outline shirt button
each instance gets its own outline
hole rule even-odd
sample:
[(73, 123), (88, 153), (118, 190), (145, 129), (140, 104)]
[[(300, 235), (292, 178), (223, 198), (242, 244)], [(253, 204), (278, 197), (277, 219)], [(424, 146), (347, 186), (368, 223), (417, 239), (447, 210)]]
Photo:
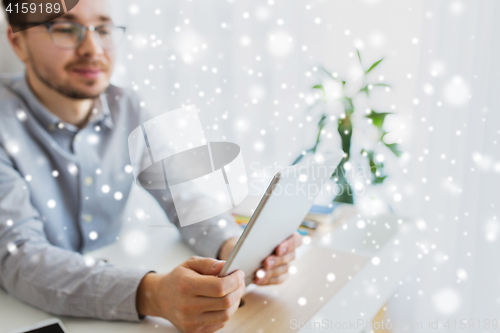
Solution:
[(84, 184), (87, 186), (91, 186), (93, 183), (93, 178), (90, 176), (88, 176), (84, 178)]
[(92, 222), (93, 218), (94, 217), (90, 214), (86, 214), (82, 216), (84, 217), (83, 218), (84, 222), (88, 223)]

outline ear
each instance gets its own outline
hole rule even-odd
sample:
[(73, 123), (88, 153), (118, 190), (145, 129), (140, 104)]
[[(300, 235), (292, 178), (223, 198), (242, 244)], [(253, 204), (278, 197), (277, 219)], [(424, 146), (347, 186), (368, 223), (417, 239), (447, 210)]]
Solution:
[(29, 59), (28, 52), (26, 44), (26, 32), (22, 31), (22, 32), (13, 33), (12, 26), (9, 25), (7, 31), (7, 37), (12, 48), (20, 60), (24, 63), (26, 63)]

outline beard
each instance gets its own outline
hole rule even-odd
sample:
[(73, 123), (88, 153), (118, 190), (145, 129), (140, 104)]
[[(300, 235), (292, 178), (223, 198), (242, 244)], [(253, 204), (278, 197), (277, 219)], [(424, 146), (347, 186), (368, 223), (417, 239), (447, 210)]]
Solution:
[[(93, 99), (97, 98), (102, 93), (108, 88), (110, 82), (102, 89), (97, 93), (89, 93), (83, 90), (72, 86), (70, 83), (60, 82), (55, 78), (50, 75), (45, 75), (41, 73), (37, 67), (33, 65), (32, 67), (35, 74), (39, 80), (52, 89), (64, 96), (69, 98), (78, 100)], [(108, 67), (100, 61), (81, 60), (73, 63), (71, 63), (65, 66), (65, 70), (70, 71), (73, 67), (82, 66), (89, 66), (98, 67), (102, 69), (107, 72)], [(88, 80), (85, 84), (90, 87), (94, 85), (98, 80)], [(32, 64), (36, 63), (35, 62), (30, 52), (29, 56)], [(51, 71), (46, 71), (49, 73)]]

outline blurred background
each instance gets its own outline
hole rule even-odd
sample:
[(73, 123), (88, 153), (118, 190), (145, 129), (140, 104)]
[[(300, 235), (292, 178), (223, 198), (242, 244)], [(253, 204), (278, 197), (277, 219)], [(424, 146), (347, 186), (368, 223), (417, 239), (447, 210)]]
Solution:
[[(414, 245), (419, 249), (419, 266), (403, 280), (386, 307), (386, 316), (396, 321), (427, 321), (441, 318), (496, 319), (500, 311), (500, 265), (498, 261), (500, 229), (500, 155), (499, 151), (500, 129), (500, 63), (500, 22), (500, 2), (493, 0), (470, 1), (462, 0), (352, 0), (348, 1), (306, 0), (227, 0), (223, 1), (201, 0), (169, 1), (151, 0), (113, 0), (112, 4), (116, 22), (127, 26), (127, 38), (121, 46), (113, 83), (136, 90), (148, 112), (158, 114), (194, 103), (201, 109), (200, 117), (208, 140), (235, 142), (241, 147), (247, 169), (250, 194), (257, 196), (265, 189), (274, 169), (290, 165), (319, 140), (315, 154), (341, 147), (349, 139), (350, 158), (346, 170), (355, 205), (365, 214), (393, 213), (413, 219), (425, 236)], [(0, 40), (0, 73), (23, 71), (2, 34)], [(0, 29), (5, 32), (6, 24), (2, 17)]]

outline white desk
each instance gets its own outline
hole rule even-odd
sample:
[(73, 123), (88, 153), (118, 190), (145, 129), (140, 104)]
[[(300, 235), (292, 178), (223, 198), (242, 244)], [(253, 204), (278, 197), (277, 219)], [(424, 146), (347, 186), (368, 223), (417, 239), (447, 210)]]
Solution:
[[(346, 229), (338, 228), (323, 237), (315, 245), (381, 259), (379, 265), (373, 265), (370, 260), (322, 307), (310, 321), (319, 321), (326, 319), (336, 321), (343, 321), (351, 319), (372, 319), (393, 293), (399, 282), (414, 266), (417, 260), (416, 251), (416, 228), (410, 223), (399, 225), (395, 217), (377, 217), (376, 223), (368, 222), (363, 230), (356, 226), (357, 219), (346, 222)], [(153, 225), (167, 225), (166, 219), (157, 204), (137, 191), (131, 198), (131, 202), (124, 217), (125, 223), (119, 242), (89, 254), (95, 258), (103, 258), (114, 264), (131, 267), (147, 267), (162, 272), (168, 272), (194, 254), (187, 246), (183, 244), (175, 227), (153, 227)], [(115, 322), (107, 322), (95, 320), (60, 317), (69, 333), (103, 332), (178, 332), (169, 322), (163, 319), (148, 317), (141, 323)], [(54, 316), (20, 302), (0, 290), (0, 320), (2, 332), (28, 325), (50, 318)], [(299, 252), (299, 256), (310, 250), (313, 245), (304, 245)], [(359, 329), (345, 331), (359, 332)], [(301, 330), (308, 333), (314, 330)], [(336, 267), (337, 271), (342, 268)]]

